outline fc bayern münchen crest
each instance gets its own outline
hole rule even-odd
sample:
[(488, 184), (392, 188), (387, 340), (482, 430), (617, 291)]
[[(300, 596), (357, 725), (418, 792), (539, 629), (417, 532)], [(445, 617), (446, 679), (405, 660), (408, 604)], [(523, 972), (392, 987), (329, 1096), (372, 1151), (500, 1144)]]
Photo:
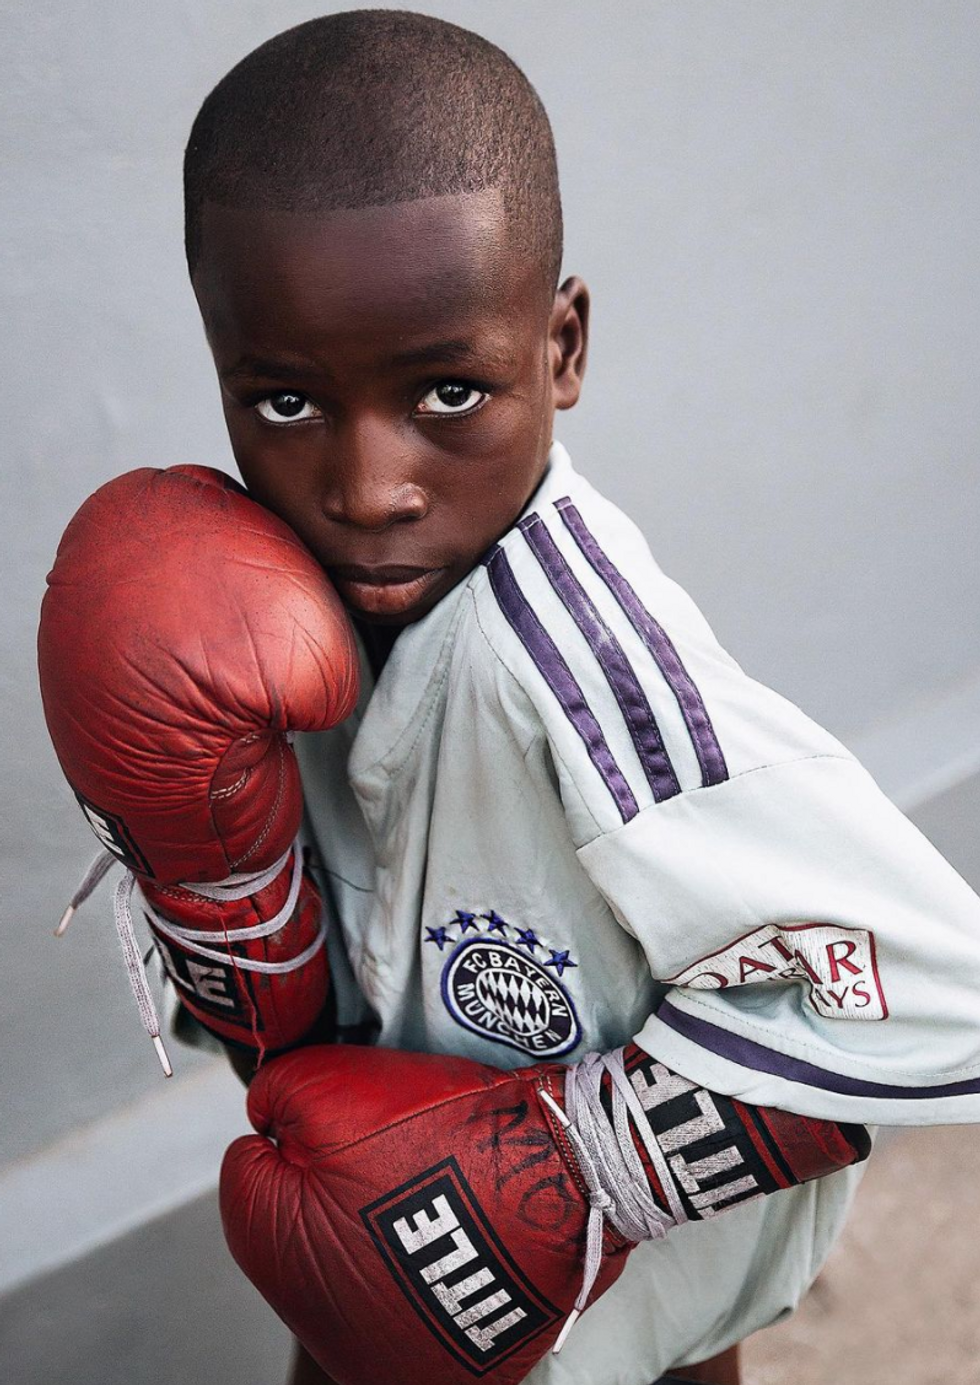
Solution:
[[(442, 995), (448, 1010), (459, 1024), (477, 1034), (540, 1058), (556, 1057), (571, 1051), (581, 1039), (581, 1027), (570, 996), (556, 978), (541, 964), (509, 942), (491, 938), (474, 938), (461, 941), (447, 960), (442, 973)], [(567, 965), (568, 954), (550, 951)]]

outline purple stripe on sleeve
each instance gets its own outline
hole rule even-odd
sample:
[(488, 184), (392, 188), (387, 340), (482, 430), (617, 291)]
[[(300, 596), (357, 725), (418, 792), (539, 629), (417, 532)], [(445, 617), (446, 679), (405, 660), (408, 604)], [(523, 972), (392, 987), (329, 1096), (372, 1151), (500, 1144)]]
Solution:
[(520, 588), (505, 553), (497, 546), (485, 559), (493, 591), (499, 606), (582, 740), (591, 760), (610, 792), (624, 823), (636, 816), (638, 808), (635, 798), (609, 747), (581, 689), (557, 647), (539, 621)]
[(655, 800), (664, 800), (680, 792), (680, 786), (666, 751), (655, 719), (645, 694), (620, 643), (604, 621), (558, 548), (552, 536), (537, 514), (533, 514), (520, 521), (519, 526), (553, 587), (587, 640), (619, 705)]
[(607, 585), (653, 656), (677, 699), (701, 768), (703, 786), (719, 783), (728, 778), (727, 765), (699, 691), (688, 673), (668, 635), (645, 608), (633, 588), (601, 548), (569, 497), (556, 501), (556, 507), (583, 554)]
[(791, 1081), (841, 1094), (897, 1100), (933, 1099), (980, 1093), (980, 1077), (931, 1086), (900, 1086), (850, 1077), (776, 1051), (678, 1009), (665, 1000), (657, 1013), (658, 1018), (669, 1027), (701, 1047), (744, 1068), (773, 1075)]

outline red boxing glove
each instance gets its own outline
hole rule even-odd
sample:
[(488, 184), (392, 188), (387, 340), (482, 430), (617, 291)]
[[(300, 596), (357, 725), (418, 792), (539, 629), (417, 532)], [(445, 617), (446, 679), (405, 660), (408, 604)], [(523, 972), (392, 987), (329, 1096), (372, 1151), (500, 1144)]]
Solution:
[(132, 872), (117, 893), (116, 916), (133, 985), (146, 1024), (168, 1069), (129, 916), (128, 896), (137, 881), (158, 946), (188, 1010), (220, 1036), (265, 1051), (298, 1042), (320, 1015), (328, 990), (320, 901), (294, 846), (302, 811), (301, 785), (289, 733), (328, 729), (350, 714), (358, 697), (357, 658), (349, 623), (324, 572), (288, 527), (253, 501), (233, 479), (206, 467), (132, 471), (106, 484), (85, 502), (65, 531), (48, 583), (39, 630), (39, 669), (46, 719), (59, 760), (90, 824), (110, 855), (96, 863), (70, 905), (79, 903), (115, 857)]
[(506, 1073), (463, 1059), (372, 1049), (310, 1047), (278, 1059), (260, 1072), (248, 1092), (249, 1117), (260, 1134), (235, 1140), (225, 1155), (219, 1192), (226, 1238), (235, 1260), (326, 1373), (340, 1385), (463, 1385), (475, 1376), (502, 1385), (519, 1383), (552, 1345), (557, 1350), (579, 1311), (617, 1279), (634, 1244), (690, 1219), (704, 1218), (752, 1197), (832, 1172), (865, 1157), (871, 1144), (864, 1129), (752, 1107), (698, 1088), (631, 1044), (603, 1058), (593, 1054), (572, 1068), (549, 1064)]

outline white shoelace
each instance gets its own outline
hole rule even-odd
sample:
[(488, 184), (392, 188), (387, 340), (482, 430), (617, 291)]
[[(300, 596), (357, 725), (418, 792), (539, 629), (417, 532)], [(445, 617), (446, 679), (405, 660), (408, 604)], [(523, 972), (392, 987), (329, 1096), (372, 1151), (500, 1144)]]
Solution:
[[(566, 1068), (564, 1088), (565, 1110), (541, 1087), (538, 1093), (564, 1129), (574, 1149), (589, 1192), (589, 1209), (583, 1282), (575, 1303), (552, 1349), (557, 1355), (588, 1301), (602, 1262), (603, 1217), (629, 1241), (663, 1238), (670, 1229), (689, 1220), (665, 1156), (657, 1142), (639, 1100), (625, 1071), (622, 1048), (606, 1054), (589, 1053), (581, 1062)], [(631, 1113), (671, 1207), (669, 1214), (658, 1207), (632, 1138), (629, 1118)], [(601, 1103), (602, 1078), (607, 1072), (611, 1080), (612, 1123)]]
[[(137, 877), (128, 869), (116, 886), (113, 902), (114, 918), (129, 979), (144, 1028), (152, 1041), (165, 1075), (171, 1077), (173, 1070), (160, 1034), (160, 1024), (135, 934), (132, 901), (134, 890), (139, 890), (140, 906), (153, 928), (185, 950), (226, 965), (230, 960), (239, 970), (279, 975), (298, 969), (313, 957), (325, 941), (325, 922), (321, 916), (315, 938), (303, 951), (286, 961), (272, 962), (251, 959), (215, 949), (215, 941), (248, 941), (270, 936), (284, 926), (295, 910), (302, 881), (302, 854), (298, 839), (275, 863), (259, 872), (234, 874), (221, 881), (184, 884), (179, 888), (219, 903), (242, 899), (265, 888), (284, 870), (292, 852), (294, 865), (286, 901), (273, 917), (254, 925), (222, 932), (184, 928), (162, 915), (145, 899)], [(64, 934), (76, 909), (85, 902), (118, 859), (111, 851), (103, 851), (96, 857), (81, 880), (55, 931), (57, 936)]]

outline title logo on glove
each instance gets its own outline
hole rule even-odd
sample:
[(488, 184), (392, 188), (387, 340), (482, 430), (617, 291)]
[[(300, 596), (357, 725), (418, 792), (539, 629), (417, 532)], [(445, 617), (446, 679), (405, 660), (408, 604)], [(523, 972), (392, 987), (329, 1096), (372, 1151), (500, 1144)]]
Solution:
[(362, 1218), (388, 1268), (419, 1316), (452, 1355), (478, 1377), (496, 1366), (530, 1338), (557, 1321), (557, 1311), (534, 1287), (505, 1252), (452, 1156), (361, 1211)]
[(73, 790), (87, 822), (104, 848), (108, 850), (129, 869), (151, 877), (154, 873), (121, 818), (92, 803), (75, 790)]

